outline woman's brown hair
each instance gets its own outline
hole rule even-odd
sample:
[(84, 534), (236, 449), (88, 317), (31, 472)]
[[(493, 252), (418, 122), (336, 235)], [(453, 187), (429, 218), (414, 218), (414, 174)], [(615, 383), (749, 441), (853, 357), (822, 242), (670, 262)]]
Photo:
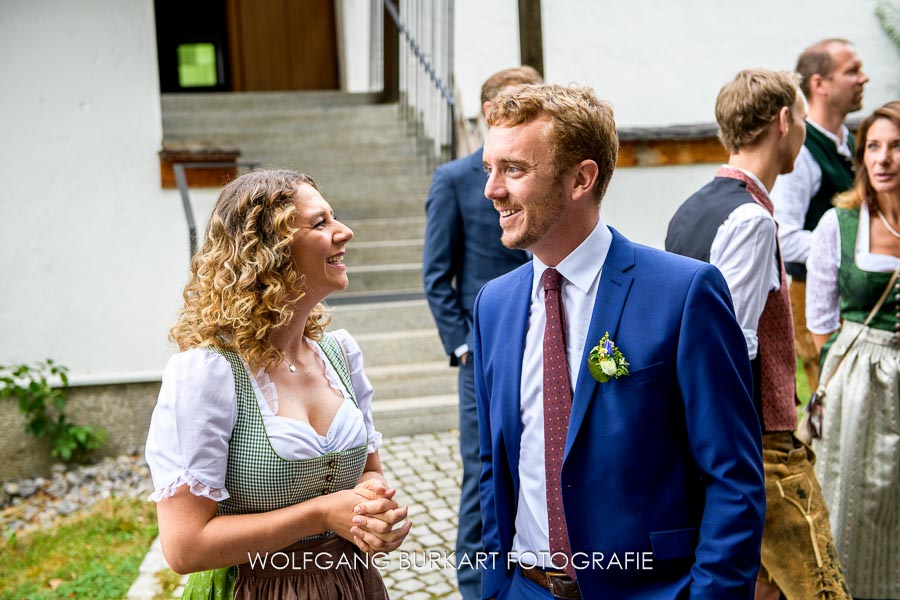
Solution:
[(871, 126), (879, 119), (887, 119), (900, 129), (900, 101), (895, 100), (887, 103), (878, 108), (861, 122), (856, 134), (855, 165), (855, 178), (854, 187), (836, 197), (834, 201), (835, 206), (842, 208), (856, 208), (864, 201), (872, 214), (878, 209), (876, 193), (869, 179), (869, 175), (866, 168), (864, 159), (868, 133)]

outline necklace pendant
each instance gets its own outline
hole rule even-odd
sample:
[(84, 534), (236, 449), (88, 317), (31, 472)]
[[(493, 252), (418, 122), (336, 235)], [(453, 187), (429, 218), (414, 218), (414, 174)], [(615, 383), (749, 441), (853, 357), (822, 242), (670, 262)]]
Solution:
[(296, 373), (296, 368), (292, 361), (291, 363), (290, 361), (288, 369), (289, 367), (290, 372), (294, 373), (295, 371)]

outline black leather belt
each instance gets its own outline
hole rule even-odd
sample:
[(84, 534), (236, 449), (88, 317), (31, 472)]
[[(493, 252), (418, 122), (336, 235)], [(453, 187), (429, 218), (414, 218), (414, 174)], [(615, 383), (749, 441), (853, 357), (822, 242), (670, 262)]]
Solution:
[(572, 579), (564, 572), (543, 570), (537, 567), (531, 567), (531, 568), (519, 566), (520, 570), (524, 576), (550, 592), (554, 598), (568, 600), (580, 600), (581, 596), (576, 582)]

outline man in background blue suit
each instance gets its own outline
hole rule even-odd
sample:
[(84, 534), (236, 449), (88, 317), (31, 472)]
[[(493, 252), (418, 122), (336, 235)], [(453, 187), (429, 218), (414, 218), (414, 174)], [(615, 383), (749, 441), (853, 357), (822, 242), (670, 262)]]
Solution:
[[(471, 356), (472, 307), (477, 293), (486, 282), (511, 270), (528, 260), (527, 252), (505, 248), (500, 242), (501, 231), (497, 213), (483, 195), (487, 177), (482, 165), (482, 148), (470, 155), (438, 167), (434, 174), (426, 205), (427, 218), (423, 262), (423, 275), (425, 292), (451, 366), (459, 366), (459, 423), (463, 469), (456, 550), (459, 588), (464, 600), (480, 599), (480, 574), (461, 558), (465, 555), (475, 562), (475, 553), (481, 550), (481, 516), (478, 491), (478, 480), (481, 470), (477, 444), (477, 419), (475, 406), (474, 365)], [(531, 67), (524, 66), (499, 71), (486, 80), (481, 89), (482, 110), (490, 110), (490, 99), (500, 90), (517, 84), (542, 82), (539, 73)]]
[(483, 575), (483, 597), (521, 600), (559, 598), (650, 600), (715, 599), (751, 600), (758, 571), (765, 507), (760, 428), (752, 398), (752, 374), (746, 346), (723, 275), (712, 265), (635, 244), (602, 222), (599, 208), (617, 160), (618, 142), (612, 110), (587, 87), (527, 84), (499, 93), (493, 101), (483, 159), (489, 177), (485, 193), (499, 213), (504, 246), (532, 251), (533, 261), (485, 285), (476, 300), (473, 326), (476, 394), (483, 470), (481, 481), (484, 550), (492, 559)]

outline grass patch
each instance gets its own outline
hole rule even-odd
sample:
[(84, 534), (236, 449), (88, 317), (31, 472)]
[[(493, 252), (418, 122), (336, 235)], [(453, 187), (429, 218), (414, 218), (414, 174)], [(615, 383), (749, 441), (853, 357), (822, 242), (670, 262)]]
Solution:
[(802, 411), (806, 404), (809, 400), (811, 395), (811, 391), (808, 384), (808, 380), (800, 359), (797, 359), (796, 380), (796, 392), (801, 404), (797, 411)]
[(174, 592), (181, 583), (182, 576), (169, 569), (168, 567), (156, 573), (156, 578), (161, 591), (154, 596), (154, 600), (164, 600), (172, 598)]
[(61, 520), (53, 527), (36, 531), (20, 537), (13, 536), (0, 542), (0, 600), (33, 600), (83, 598), (102, 600), (123, 598), (137, 576), (139, 566), (151, 543), (158, 533), (154, 504), (140, 499), (111, 498), (103, 500), (87, 510)]

